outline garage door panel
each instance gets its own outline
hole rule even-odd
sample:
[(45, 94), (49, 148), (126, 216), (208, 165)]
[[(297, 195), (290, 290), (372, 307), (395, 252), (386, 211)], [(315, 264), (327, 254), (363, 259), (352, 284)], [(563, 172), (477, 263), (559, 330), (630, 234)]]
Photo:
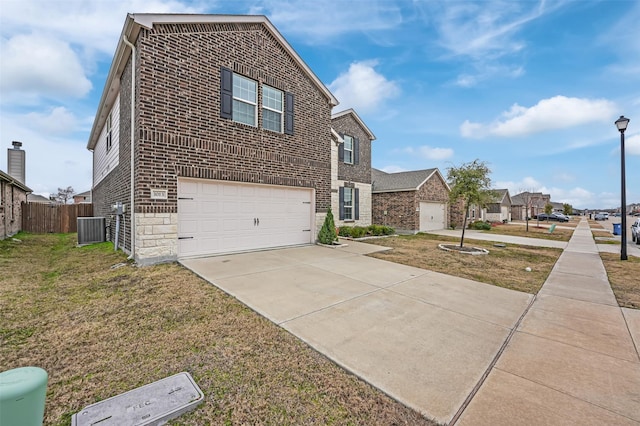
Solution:
[(446, 208), (446, 204), (440, 203), (420, 202), (420, 231), (426, 231), (443, 229), (445, 228), (446, 214), (445, 216)]
[(240, 184), (229, 182), (203, 181), (180, 178), (178, 184), (178, 222), (179, 237), (188, 237), (179, 241), (179, 257), (185, 257), (309, 243), (311, 243), (312, 205), (313, 190), (263, 185)]

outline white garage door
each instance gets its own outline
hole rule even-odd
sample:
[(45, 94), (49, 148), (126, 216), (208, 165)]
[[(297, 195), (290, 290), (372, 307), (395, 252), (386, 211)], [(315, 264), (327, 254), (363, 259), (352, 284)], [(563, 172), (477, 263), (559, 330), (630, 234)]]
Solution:
[(446, 204), (439, 203), (420, 202), (420, 231), (440, 230), (445, 228), (446, 213), (445, 215)]
[(312, 201), (313, 191), (310, 189), (263, 185), (244, 184), (206, 180), (178, 179), (178, 257), (186, 257), (226, 253), (312, 243)]

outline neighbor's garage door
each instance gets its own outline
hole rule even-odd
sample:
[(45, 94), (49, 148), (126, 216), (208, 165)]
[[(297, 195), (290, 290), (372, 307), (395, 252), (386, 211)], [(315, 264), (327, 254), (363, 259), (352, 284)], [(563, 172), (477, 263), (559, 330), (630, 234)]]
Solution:
[(309, 189), (262, 185), (244, 184), (206, 180), (178, 179), (178, 257), (197, 256), (312, 243), (312, 201), (313, 191)]
[(445, 228), (446, 214), (446, 204), (438, 203), (420, 202), (420, 231), (439, 230)]

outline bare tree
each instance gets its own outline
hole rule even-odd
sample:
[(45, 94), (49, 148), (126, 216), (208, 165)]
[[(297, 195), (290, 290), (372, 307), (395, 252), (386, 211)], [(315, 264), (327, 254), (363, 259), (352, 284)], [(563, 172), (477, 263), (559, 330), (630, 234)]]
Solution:
[(526, 229), (527, 233), (529, 229), (529, 223), (530, 215), (533, 205), (534, 196), (533, 194), (534, 190), (531, 188), (527, 189), (521, 189), (519, 195), (522, 199), (524, 203), (526, 210), (525, 215)]
[(66, 204), (72, 199), (72, 195), (73, 195), (75, 191), (74, 190), (71, 186), (66, 187), (68, 188), (58, 188), (58, 192), (55, 196), (56, 201), (60, 202), (62, 204)]

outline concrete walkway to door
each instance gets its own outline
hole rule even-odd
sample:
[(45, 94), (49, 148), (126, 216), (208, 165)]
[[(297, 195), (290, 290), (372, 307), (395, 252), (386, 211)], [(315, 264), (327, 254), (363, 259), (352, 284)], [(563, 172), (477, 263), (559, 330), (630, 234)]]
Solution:
[(368, 257), (362, 255), (382, 248), (373, 245), (351, 242), (347, 247), (333, 248), (313, 246), (186, 260), (181, 263), (207, 280), (298, 337), (337, 363), (406, 405), (441, 423), (449, 423), (489, 370), (524, 312), (533, 299), (532, 295)]
[(532, 305), (495, 366), (456, 424), (467, 425), (640, 425), (640, 311), (619, 307), (614, 296), (587, 221), (583, 218)]

